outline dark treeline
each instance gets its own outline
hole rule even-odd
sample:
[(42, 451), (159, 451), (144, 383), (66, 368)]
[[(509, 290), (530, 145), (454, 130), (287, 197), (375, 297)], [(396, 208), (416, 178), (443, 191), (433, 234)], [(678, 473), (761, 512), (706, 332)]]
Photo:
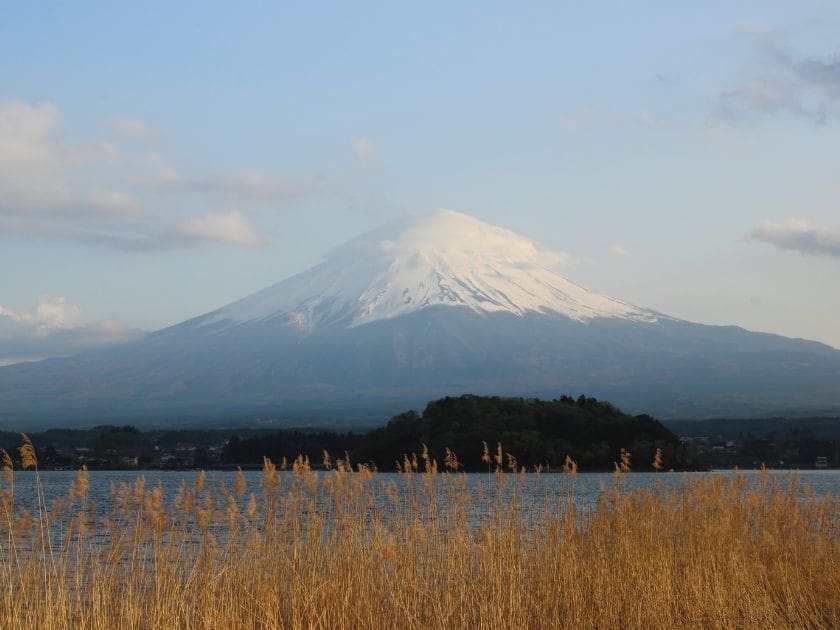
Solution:
[(582, 396), (577, 399), (567, 396), (551, 401), (517, 398), (466, 396), (446, 398), (429, 403), (422, 415), (409, 411), (392, 419), (385, 427), (371, 431), (354, 454), (356, 461), (374, 462), (379, 468), (394, 470), (396, 461), (402, 461), (405, 454), (420, 453), (423, 443), (442, 467), (445, 448), (453, 449), (464, 469), (470, 471), (487, 470), (488, 464), (482, 461), (482, 441), (486, 441), (492, 457), (500, 443), (504, 452), (513, 455), (520, 466), (530, 467), (541, 465), (555, 470), (561, 467), (567, 455), (574, 459), (581, 470), (611, 470), (619, 459), (620, 449), (627, 449), (632, 455), (632, 465), (634, 470), (651, 470), (657, 447), (662, 450), (666, 467), (679, 469), (699, 467), (700, 463), (681, 444), (679, 438), (660, 423), (647, 415), (631, 416), (624, 414), (609, 403)]
[(726, 440), (737, 440), (748, 436), (780, 438), (786, 434), (793, 433), (808, 434), (817, 440), (835, 440), (840, 438), (840, 417), (769, 417), (767, 418), (717, 418), (697, 420), (666, 420), (662, 423), (672, 431), (681, 436), (714, 435)]
[[(395, 470), (395, 463), (415, 452), (419, 456), (425, 444), (442, 468), (445, 447), (455, 452), (464, 470), (480, 470), (488, 468), (481, 458), (483, 440), (495, 452), (498, 442), (521, 466), (559, 468), (568, 454), (582, 470), (610, 470), (618, 459), (621, 447), (633, 453), (633, 469), (649, 470), (657, 448), (662, 449), (667, 467), (682, 468), (698, 466), (675, 435), (649, 416), (628, 416), (606, 402), (582, 396), (575, 400), (567, 395), (552, 401), (467, 395), (430, 402), (421, 415), (412, 410), (396, 416), (387, 425), (364, 434), (299, 430), (180, 430), (143, 432), (131, 426), (104, 426), (86, 430), (51, 430), (31, 435), (43, 468), (73, 467), (84, 463), (90, 468), (120, 468), (133, 467), (170, 468), (258, 466), (265, 455), (278, 463), (304, 454), (317, 467), (325, 450), (336, 460), (348, 454), (352, 462), (372, 464), (381, 470)], [(17, 433), (0, 433), (0, 446), (14, 455), (21, 439)]]
[[(38, 454), (39, 464), (42, 469), (68, 468), (86, 464), (90, 469), (163, 468), (171, 469), (227, 467), (237, 466), (253, 467), (261, 466), (264, 455), (278, 462), (285, 458), (291, 462), (299, 453), (311, 457), (313, 462), (320, 462), (323, 450), (342, 456), (358, 447), (364, 437), (360, 434), (297, 429), (277, 430), (248, 429), (199, 431), (195, 430), (152, 431), (144, 432), (132, 426), (116, 426), (106, 425), (84, 430), (61, 429), (29, 434)], [(11, 455), (15, 463), (19, 465), (18, 448), (23, 440), (20, 433), (0, 432), (0, 447)]]
[(717, 468), (753, 467), (763, 462), (771, 467), (812, 468), (818, 458), (823, 458), (828, 467), (840, 467), (840, 418), (809, 418), (727, 419), (717, 419), (690, 421), (669, 421), (665, 423), (668, 428), (678, 433), (686, 444), (690, 445), (702, 460)]
[[(581, 396), (546, 400), (465, 395), (430, 402), (421, 414), (410, 410), (391, 419), (386, 426), (361, 433), (298, 429), (139, 430), (131, 426), (102, 426), (84, 430), (56, 429), (31, 434), (42, 468), (73, 468), (84, 464), (91, 468), (170, 468), (257, 467), (265, 455), (278, 463), (304, 454), (315, 468), (320, 465), (324, 449), (336, 460), (348, 454), (352, 462), (371, 464), (384, 471), (393, 471), (404, 456), (421, 455), (424, 444), (442, 469), (445, 447), (455, 452), (462, 469), (470, 471), (487, 470), (488, 464), (482, 458), (484, 441), (493, 457), (500, 442), (503, 452), (514, 456), (519, 466), (559, 469), (568, 455), (575, 460), (580, 470), (611, 470), (623, 447), (631, 453), (633, 470), (651, 470), (656, 450), (661, 449), (666, 469), (684, 470), (720, 466), (751, 466), (759, 464), (812, 467), (816, 456), (828, 457), (829, 466), (840, 465), (840, 423), (818, 425), (819, 431), (809, 431), (807, 425), (784, 425), (781, 421), (768, 423), (769, 433), (760, 433), (760, 421), (732, 427), (721, 423), (720, 430), (728, 429), (726, 436), (705, 434), (718, 427), (701, 422), (679, 424), (681, 439), (667, 426), (646, 415), (628, 416), (607, 402)], [(0, 432), (0, 445), (16, 459), (20, 433)]]
[(345, 457), (345, 453), (353, 453), (363, 442), (365, 437), (361, 434), (324, 431), (308, 432), (294, 430), (277, 432), (264, 435), (241, 438), (234, 434), (221, 450), (220, 462), (227, 464), (261, 464), (264, 456), (278, 463), (285, 459), (290, 463), (299, 455), (305, 455), (316, 465), (321, 462), (324, 449), (334, 457)]

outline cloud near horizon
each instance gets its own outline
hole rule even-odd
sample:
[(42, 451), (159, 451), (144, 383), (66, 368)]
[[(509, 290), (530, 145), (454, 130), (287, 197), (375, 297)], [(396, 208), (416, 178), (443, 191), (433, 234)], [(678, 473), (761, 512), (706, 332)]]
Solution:
[(840, 259), (840, 228), (817, 226), (806, 219), (790, 218), (780, 223), (769, 220), (764, 221), (749, 235), (749, 239), (770, 244), (784, 250), (795, 251), (805, 255), (822, 255)]
[[(326, 190), (325, 183), (317, 178), (310, 182), (291, 182), (263, 173), (181, 174), (161, 155), (147, 151), (140, 155), (100, 139), (73, 145), (59, 138), (65, 115), (52, 103), (31, 104), (17, 100), (0, 100), (0, 236), (67, 240), (82, 244), (136, 251), (192, 247), (202, 243), (219, 244), (245, 248), (261, 247), (267, 243), (243, 212), (245, 208), (282, 206)], [(152, 126), (138, 118), (114, 117), (106, 122), (119, 136), (144, 141), (156, 133)], [(199, 197), (201, 212), (190, 202), (190, 197)]]
[(64, 296), (41, 296), (37, 304), (28, 310), (17, 312), (0, 306), (0, 366), (58, 356), (65, 356), (90, 349), (138, 339), (146, 333), (111, 320), (92, 322), (85, 321), (80, 308), (68, 302)]
[(37, 305), (29, 311), (18, 313), (0, 306), (0, 316), (18, 324), (22, 324), (32, 328), (37, 336), (43, 336), (57, 330), (73, 327), (79, 324), (81, 319), (81, 312), (79, 308), (68, 303), (64, 296), (41, 296)]

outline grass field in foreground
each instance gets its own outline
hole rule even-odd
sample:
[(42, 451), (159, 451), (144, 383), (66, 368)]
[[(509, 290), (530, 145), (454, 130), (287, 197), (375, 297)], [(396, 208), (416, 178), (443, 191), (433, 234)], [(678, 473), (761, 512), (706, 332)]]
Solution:
[[(569, 495), (547, 496), (537, 512), (522, 510), (521, 493), (536, 473), (493, 473), (485, 496), (475, 496), (453, 458), (439, 474), (433, 461), (407, 460), (400, 483), (381, 480), (375, 472), (340, 461), (328, 471), (312, 471), (305, 460), (294, 462), (294, 475), (280, 475), (267, 459), (259, 487), (249, 488), (241, 473), (230, 486), (209, 483), (202, 472), (170, 498), (139, 476), (133, 485), (113, 486), (107, 515), (88, 504), (88, 472), (81, 470), (65, 498), (47, 507), (40, 491), (36, 510), (26, 510), (15, 500), (10, 458), (4, 455), (5, 474), (0, 515), (0, 627), (6, 629), (102, 628), (650, 628), (840, 628), (840, 502), (832, 496), (818, 497), (792, 477), (783, 487), (764, 474), (751, 480), (739, 473), (686, 479), (680, 488), (623, 489), (621, 469), (590, 510), (576, 511)], [(27, 442), (21, 452), (24, 466), (37, 466)]]

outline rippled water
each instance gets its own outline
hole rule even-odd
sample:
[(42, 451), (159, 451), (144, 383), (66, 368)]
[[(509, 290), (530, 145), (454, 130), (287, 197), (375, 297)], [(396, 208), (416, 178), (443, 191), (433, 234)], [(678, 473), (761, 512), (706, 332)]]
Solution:
[[(594, 503), (600, 491), (614, 487), (617, 483), (612, 473), (580, 473), (575, 476), (552, 473), (539, 475), (529, 474), (523, 483), (518, 475), (508, 475), (506, 487), (517, 490), (523, 507), (546, 504), (546, 500), (567, 500), (571, 495), (577, 508), (585, 508)], [(110, 507), (109, 490), (112, 484), (133, 484), (140, 475), (144, 476), (147, 490), (161, 483), (166, 503), (170, 503), (182, 481), (191, 486), (198, 475), (198, 471), (150, 471), (93, 471), (89, 473), (90, 486), (89, 500), (96, 504), (97, 511), (104, 512)], [(661, 484), (667, 487), (678, 487), (687, 480), (708, 476), (732, 474), (722, 471), (707, 473), (632, 473), (624, 475), (620, 485), (623, 491)], [(817, 497), (829, 494), (840, 497), (840, 469), (797, 472), (800, 484), (808, 484)], [(45, 471), (39, 473), (45, 504), (50, 505), (53, 500), (66, 497), (76, 473), (72, 471)], [(471, 473), (465, 475), (467, 485), (477, 507), (494, 495), (497, 483), (495, 474)], [(35, 474), (31, 471), (15, 471), (15, 500), (17, 504), (35, 508), (36, 495)], [(234, 483), (235, 471), (207, 471), (205, 484), (209, 485), (223, 482), (230, 487)], [(383, 488), (382, 482), (394, 482), (402, 488), (406, 482), (405, 477), (394, 473), (376, 473), (373, 478), (372, 489)], [(244, 471), (250, 491), (259, 491), (262, 471)], [(795, 471), (774, 471), (769, 472), (771, 478), (787, 485)], [(293, 472), (279, 472), (282, 486), (288, 487)], [(750, 479), (759, 479), (759, 471), (740, 471)], [(319, 476), (332, 473), (320, 472)], [(508, 483), (515, 478), (517, 483)]]

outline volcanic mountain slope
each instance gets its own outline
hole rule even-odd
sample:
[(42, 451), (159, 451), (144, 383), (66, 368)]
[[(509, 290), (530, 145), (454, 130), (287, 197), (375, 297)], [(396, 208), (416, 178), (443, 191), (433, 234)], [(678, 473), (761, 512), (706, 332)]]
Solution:
[(840, 351), (818, 343), (682, 321), (590, 291), (553, 271), (563, 257), (538, 248), (533, 241), (458, 212), (440, 211), (428, 216), (394, 223), (364, 235), (329, 253), (319, 265), (227, 306), (117, 348), (0, 369), (0, 424), (29, 419), (129, 416), (169, 417), (187, 413), (220, 413), (337, 414), (339, 409), (372, 410), (380, 417), (446, 394), (477, 393), (551, 396), (581, 392), (608, 399), (630, 411), (647, 411), (665, 417), (840, 410)]
[(196, 320), (202, 325), (219, 323), (229, 326), (281, 318), (308, 332), (328, 326), (354, 327), (410, 314), (432, 306), (461, 307), (479, 315), (504, 313), (521, 316), (531, 313), (549, 313), (578, 321), (612, 317), (638, 321), (655, 321), (655, 314), (588, 290), (551, 271), (564, 256), (538, 249), (534, 242), (505, 229), (485, 223), (468, 215), (447, 210), (441, 210), (421, 219), (405, 220), (368, 233), (333, 251), (318, 266)]

